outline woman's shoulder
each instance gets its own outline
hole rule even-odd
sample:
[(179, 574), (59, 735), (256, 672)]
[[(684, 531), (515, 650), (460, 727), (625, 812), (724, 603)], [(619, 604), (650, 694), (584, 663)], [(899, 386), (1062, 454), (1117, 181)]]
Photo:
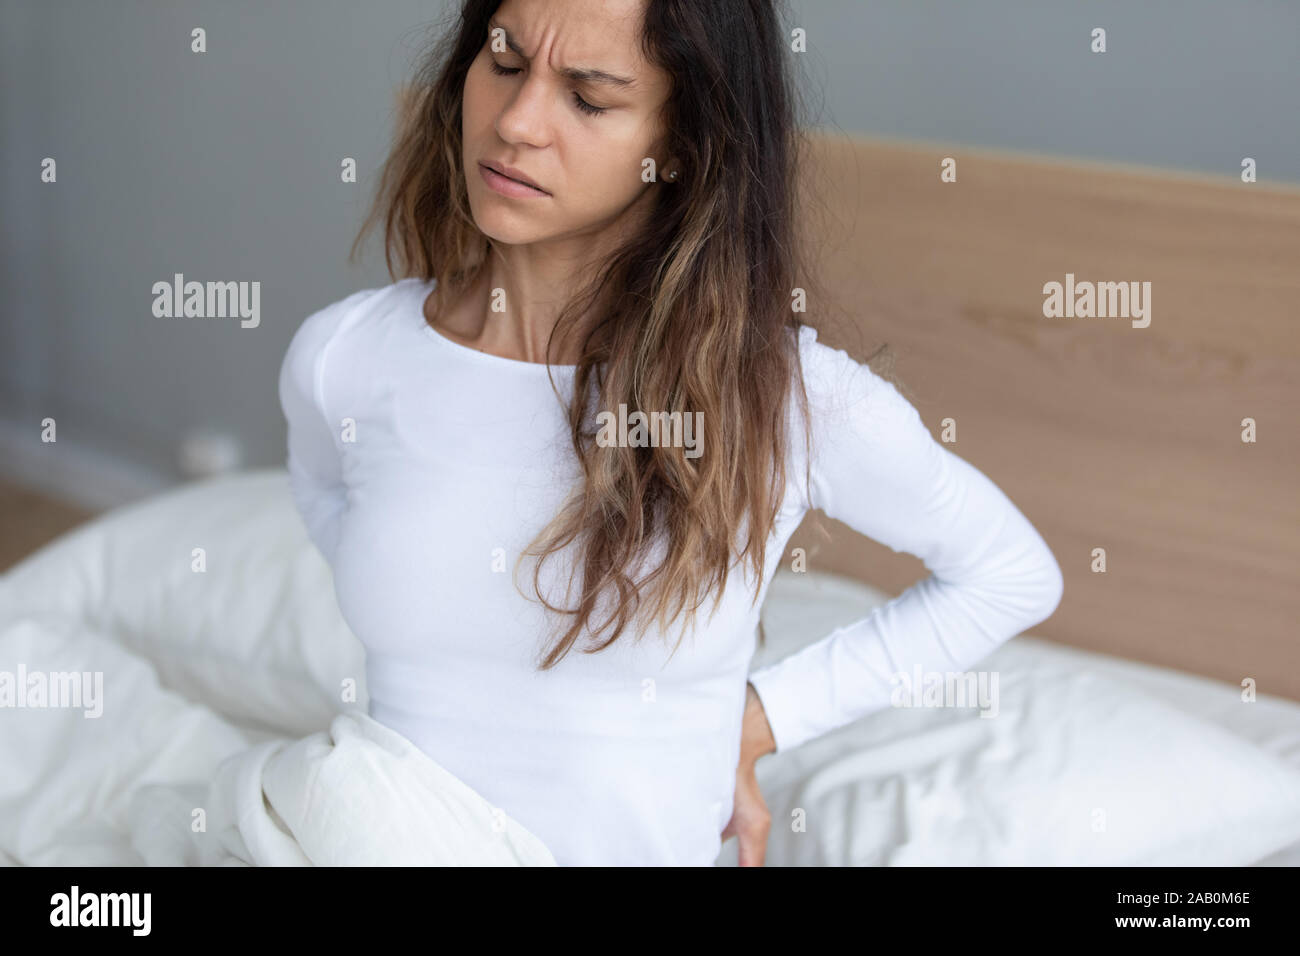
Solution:
[[(405, 314), (400, 307), (406, 304), (407, 297), (414, 294), (421, 280), (407, 278), (384, 286), (370, 287), (353, 292), (310, 313), (299, 323), (292, 336), (285, 357), (285, 363), (311, 363), (324, 352), (329, 345), (339, 338), (375, 323), (390, 320), (395, 316)], [(362, 336), (362, 340), (374, 342), (381, 340), (375, 336)]]
[(893, 383), (850, 355), (845, 349), (832, 346), (821, 340), (819, 331), (807, 325), (800, 325), (796, 333), (803, 383), (809, 402), (809, 412), (816, 422), (828, 424), (861, 415), (874, 405), (876, 410), (909, 417), (915, 410)]
[[(821, 342), (816, 331), (803, 326), (798, 333), (801, 366), (808, 398), (808, 419), (804, 418), (798, 402), (793, 402), (793, 434), (808, 438), (811, 457), (811, 484), (805, 487), (801, 475), (798, 482), (808, 507), (828, 508), (856, 496), (870, 494), (908, 484), (923, 485), (944, 467), (935, 454), (936, 444), (916, 407), (903, 395), (896, 385), (844, 350)], [(801, 467), (805, 460), (802, 441), (796, 442), (792, 461)]]
[[(399, 313), (394, 306), (413, 289), (413, 280), (403, 279), (385, 286), (371, 287), (355, 291), (308, 314), (295, 329), (282, 360), (280, 377), (282, 388), (291, 387), (302, 394), (311, 395), (319, 388), (326, 353), (333, 351), (332, 346), (345, 335)], [(358, 343), (382, 341), (379, 336), (361, 335)], [(350, 342), (347, 353), (356, 354)]]
[(383, 306), (399, 297), (400, 293), (409, 291), (416, 280), (402, 279), (388, 285), (362, 289), (334, 301), (308, 314), (301, 322), (295, 332), (291, 346), (321, 345), (342, 331), (358, 323), (388, 312)]

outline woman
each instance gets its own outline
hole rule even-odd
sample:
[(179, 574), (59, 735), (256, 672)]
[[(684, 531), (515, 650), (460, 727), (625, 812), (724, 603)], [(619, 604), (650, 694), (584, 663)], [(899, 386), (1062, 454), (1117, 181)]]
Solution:
[[(359, 291), (307, 317), (290, 345), (280, 377), (292, 487), (311, 537), (333, 568), (340, 610), (366, 649), (370, 712), (540, 837), (561, 864), (712, 864), (725, 837), (737, 836), (741, 865), (762, 865), (770, 818), (755, 780), (755, 762), (888, 705), (893, 672), (964, 669), (1055, 610), (1062, 590), (1060, 569), (1036, 530), (988, 478), (935, 442), (896, 387), (803, 327), (790, 303), (806, 283), (795, 235), (798, 143), (787, 44), (772, 0), (467, 0), (457, 27), (424, 66), (362, 235), (383, 215), (392, 285)], [(933, 574), (872, 615), (748, 676), (762, 598), (793, 530), (814, 507), (895, 549), (921, 556)]]

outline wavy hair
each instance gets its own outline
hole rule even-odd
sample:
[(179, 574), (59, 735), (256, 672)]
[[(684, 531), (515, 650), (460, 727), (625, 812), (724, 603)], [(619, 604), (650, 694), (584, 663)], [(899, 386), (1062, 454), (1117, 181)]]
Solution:
[[(545, 608), (568, 617), (568, 625), (538, 663), (542, 670), (558, 664), (585, 630), (606, 639), (582, 650), (593, 654), (616, 641), (629, 625), (655, 623), (665, 634), (683, 612), (689, 624), (711, 591), (715, 613), (730, 573), (742, 566), (753, 571), (753, 605), (760, 591), (766, 542), (779, 512), (786, 483), (789, 400), (796, 394), (806, 414), (808, 403), (797, 347), (800, 319), (791, 304), (796, 288), (821, 287), (808, 271), (794, 216), (807, 141), (797, 120), (798, 103), (777, 0), (646, 0), (641, 40), (645, 58), (667, 72), (673, 83), (665, 108), (666, 152), (681, 170), (671, 187), (657, 190), (656, 207), (638, 232), (613, 252), (594, 277), (561, 312), (546, 351), (597, 301), (600, 321), (585, 330), (568, 410), (569, 437), (585, 478), (561, 510), (519, 557), (537, 556), (532, 585)], [(462, 161), (461, 117), (464, 77), (488, 37), (488, 22), (502, 0), (466, 0), (457, 26), (444, 32), (419, 66), (370, 210), (349, 256), (382, 216), (385, 258), (390, 275), (436, 279), (434, 303), (454, 302), (487, 268), (490, 244), (471, 217)], [(681, 447), (611, 447), (597, 444), (589, 413), (593, 407), (703, 412), (701, 455), (689, 459)], [(580, 581), (573, 607), (552, 605), (537, 586), (543, 563), (571, 545), (579, 550), (569, 582)], [(662, 558), (646, 577), (634, 576), (657, 549)]]

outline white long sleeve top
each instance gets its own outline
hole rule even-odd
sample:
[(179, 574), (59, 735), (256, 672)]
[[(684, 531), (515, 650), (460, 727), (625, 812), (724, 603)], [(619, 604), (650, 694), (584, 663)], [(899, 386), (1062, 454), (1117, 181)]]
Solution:
[[(511, 573), (518, 554), (555, 514), (580, 474), (546, 366), (484, 353), (449, 339), (426, 323), (422, 307), (433, 281), (408, 279), (354, 293), (309, 315), (296, 332), (283, 361), (278, 390), (289, 430), (287, 463), (292, 493), (313, 541), (332, 568), (340, 611), (365, 648), (369, 711), (542, 839), (561, 865), (711, 865), (732, 810), (747, 678), (761, 699), (780, 752), (888, 706), (894, 673), (967, 670), (1004, 641), (1049, 617), (1063, 594), (1061, 570), (1036, 528), (984, 474), (933, 439), (913, 406), (889, 382), (803, 328), (798, 340), (811, 406), (807, 423), (793, 400), (790, 457), (784, 505), (767, 545), (763, 593), (804, 513), (815, 507), (877, 541), (921, 558), (931, 574), (874, 612), (777, 663), (749, 674), (759, 613), (748, 577), (734, 572), (711, 620), (711, 596), (675, 654), (676, 635), (626, 633), (598, 654), (581, 653), (582, 640), (552, 671), (535, 670), (536, 651), (554, 638), (556, 618), (518, 591)], [(550, 366), (565, 398), (572, 392), (572, 366)], [(803, 428), (812, 428), (811, 484), (805, 486)], [(563, 605), (562, 581), (542, 575), (549, 598)], [(522, 591), (531, 594), (532, 570), (519, 576)]]

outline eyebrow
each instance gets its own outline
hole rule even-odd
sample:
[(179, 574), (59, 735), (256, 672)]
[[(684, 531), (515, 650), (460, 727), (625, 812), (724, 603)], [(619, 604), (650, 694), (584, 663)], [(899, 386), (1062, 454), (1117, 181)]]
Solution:
[[(637, 84), (634, 79), (610, 73), (601, 69), (570, 67), (557, 71), (571, 81), (610, 85), (626, 89), (636, 88)], [(501, 29), (506, 43), (510, 50), (525, 60), (529, 59), (504, 26), (489, 20), (489, 29)]]

